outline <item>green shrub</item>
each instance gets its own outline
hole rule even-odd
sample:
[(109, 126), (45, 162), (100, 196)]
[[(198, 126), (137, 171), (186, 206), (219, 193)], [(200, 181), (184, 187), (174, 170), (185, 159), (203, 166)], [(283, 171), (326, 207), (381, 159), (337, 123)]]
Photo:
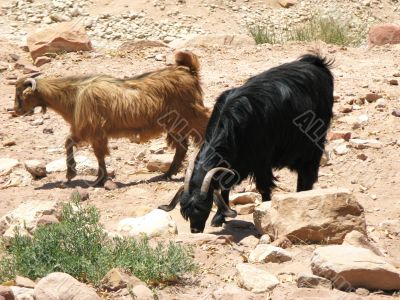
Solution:
[(97, 285), (107, 272), (114, 267), (121, 267), (130, 271), (142, 280), (151, 284), (166, 283), (175, 281), (186, 273), (195, 270), (195, 265), (191, 256), (190, 250), (182, 246), (171, 243), (166, 246), (162, 245), (151, 247), (147, 239), (119, 238), (110, 239), (99, 222), (100, 216), (98, 210), (93, 206), (83, 206), (76, 201), (63, 205), (60, 223), (39, 227), (35, 232), (32, 238), (20, 235), (17, 230), (15, 237), (10, 241), (10, 246), (6, 249), (0, 262), (0, 282), (14, 278), (17, 274), (34, 279), (43, 277), (52, 272), (64, 272), (84, 282), (90, 282)]

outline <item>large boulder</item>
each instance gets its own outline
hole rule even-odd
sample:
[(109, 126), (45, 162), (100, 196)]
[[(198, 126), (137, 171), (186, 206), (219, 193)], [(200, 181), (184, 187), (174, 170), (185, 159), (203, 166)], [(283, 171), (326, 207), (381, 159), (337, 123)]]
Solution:
[(236, 47), (254, 45), (256, 44), (253, 38), (247, 35), (242, 34), (240, 35), (216, 34), (207, 34), (205, 35), (193, 35), (189, 36), (185, 39), (178, 39), (171, 42), (169, 46), (176, 49), (180, 48), (206, 46), (231, 46)]
[(66, 22), (52, 25), (43, 30), (30, 34), (27, 38), (27, 45), (33, 60), (48, 53), (73, 52), (82, 50), (85, 51), (92, 50), (92, 45), (84, 27), (76, 22)]
[(364, 211), (363, 207), (358, 203), (353, 195), (346, 189), (332, 188), (285, 194), (274, 195), (270, 204), (266, 201), (257, 207), (253, 215), (255, 226), (261, 234), (269, 234), (274, 240), (285, 236), (293, 242), (328, 243), (341, 243), (347, 233), (356, 230), (362, 233), (366, 233), (366, 227)]
[(147, 214), (141, 217), (132, 218), (128, 218), (121, 220), (118, 224), (118, 230), (121, 234), (131, 236), (136, 236), (144, 234), (150, 237), (160, 236), (168, 234), (177, 234), (177, 228), (176, 224), (172, 219), (168, 213), (159, 209), (155, 209)]
[(400, 27), (399, 25), (391, 24), (378, 24), (371, 27), (368, 34), (369, 42), (372, 45), (397, 44), (400, 44)]
[(313, 252), (311, 262), (311, 268), (314, 275), (320, 276), (332, 280), (333, 286), (341, 290), (351, 290), (355, 288), (365, 288), (371, 290), (396, 290), (400, 289), (400, 271), (390, 264), (382, 257), (375, 254), (371, 251), (367, 249), (346, 245), (332, 245), (318, 248)]
[(257, 293), (261, 293), (273, 290), (279, 283), (279, 281), (276, 276), (268, 272), (251, 265), (243, 263), (240, 263), (236, 265), (238, 285), (250, 291)]
[(48, 275), (40, 280), (36, 285), (34, 292), (34, 299), (37, 300), (99, 300), (102, 299), (96, 294), (95, 290), (78, 281), (70, 275), (65, 273), (56, 272)]

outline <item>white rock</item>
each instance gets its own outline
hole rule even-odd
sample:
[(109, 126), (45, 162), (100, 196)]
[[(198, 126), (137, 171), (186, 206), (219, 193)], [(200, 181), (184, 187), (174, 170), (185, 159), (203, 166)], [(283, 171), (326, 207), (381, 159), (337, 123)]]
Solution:
[(331, 289), (332, 285), (331, 281), (325, 278), (317, 276), (310, 274), (299, 274), (298, 278), (296, 279), (297, 287), (302, 288), (319, 288), (321, 287)]
[(271, 241), (271, 237), (267, 234), (263, 234), (260, 239), (259, 242), (259, 244), (270, 244), (272, 240)]
[(59, 205), (53, 201), (35, 201), (33, 202), (28, 202), (20, 205), (14, 210), (0, 218), (0, 236), (6, 232), (10, 228), (14, 226), (18, 226), (25, 229), (30, 233), (31, 233), (36, 229), (38, 220), (44, 215), (48, 215), (55, 214)]
[(349, 141), (352, 146), (357, 149), (374, 148), (378, 149), (382, 148), (382, 144), (380, 141), (372, 139), (365, 140), (359, 139), (350, 139)]
[(28, 171), (20, 169), (19, 169), (12, 171), (11, 174), (10, 173), (8, 180), (2, 187), (3, 188), (16, 187), (22, 187), (31, 185), (32, 180), (32, 176), (31, 175)]
[(149, 237), (161, 236), (169, 233), (176, 234), (177, 232), (177, 228), (176, 224), (172, 219), (168, 213), (159, 209), (155, 209), (147, 214), (141, 217), (133, 218), (128, 218), (121, 220), (118, 224), (118, 231), (124, 234), (131, 236), (137, 236), (143, 234), (147, 235)]
[(220, 300), (253, 300), (254, 298), (253, 294), (248, 291), (245, 290), (240, 288), (233, 284), (228, 284), (221, 288), (219, 288), (213, 292), (213, 298), (211, 299)]
[(33, 288), (29, 288), (16, 286), (11, 286), (10, 288), (14, 294), (15, 300), (34, 300), (34, 295), (33, 297), (34, 291), (34, 289)]
[(333, 148), (333, 149), (335, 153), (335, 154), (339, 155), (343, 155), (349, 152), (349, 148), (348, 148), (346, 143), (342, 143), (338, 145)]
[(400, 272), (383, 258), (374, 254), (374, 253), (367, 249), (346, 245), (333, 245), (324, 247), (317, 248), (313, 253), (311, 261), (311, 266), (313, 274), (330, 279), (335, 287), (342, 290), (347, 290), (351, 288), (365, 288), (371, 290), (396, 290), (400, 289)]
[(168, 171), (172, 162), (173, 158), (170, 154), (162, 154), (158, 155), (153, 155), (151, 156), (147, 165), (147, 169), (152, 172), (162, 172), (164, 173)]
[(42, 177), (46, 176), (46, 167), (44, 163), (38, 160), (28, 160), (24, 162), (24, 165), (27, 171), (34, 177)]
[(277, 247), (267, 244), (260, 244), (256, 246), (256, 247), (250, 254), (249, 258), (249, 262), (253, 263), (256, 262), (266, 262), (264, 263), (270, 262), (279, 263), (292, 260), (292, 258), (291, 254), (287, 251), (279, 247)]
[[(76, 164), (76, 168), (77, 172), (81, 175), (89, 175), (96, 176), (98, 171), (98, 164), (86, 157), (81, 155), (77, 155), (75, 158)], [(61, 158), (59, 159), (51, 162), (46, 165), (46, 172), (49, 174), (59, 172), (65, 172), (67, 169), (66, 160), (65, 158)]]
[(63, 300), (100, 300), (100, 297), (96, 294), (95, 290), (73, 278), (73, 277), (65, 273), (55, 272), (57, 273), (52, 273), (41, 279), (37, 284), (34, 290), (34, 294), (35, 300), (48, 300), (52, 299)]
[(355, 198), (347, 189), (332, 188), (326, 189), (312, 190), (298, 193), (276, 194), (272, 197), (272, 201), (263, 203), (257, 207), (253, 215), (254, 223), (256, 227), (261, 234), (269, 234), (274, 240), (285, 236), (295, 243), (307, 241), (310, 242), (341, 243), (348, 232), (355, 230), (365, 233), (366, 229), (364, 210), (362, 206), (357, 202)]
[(0, 158), (0, 176), (2, 176), (10, 174), (13, 169), (17, 166), (19, 165), (19, 161), (15, 159), (9, 158)]
[(249, 264), (240, 263), (236, 265), (238, 285), (250, 291), (257, 293), (261, 293), (273, 290), (279, 283), (279, 281), (276, 276), (266, 271), (257, 268)]

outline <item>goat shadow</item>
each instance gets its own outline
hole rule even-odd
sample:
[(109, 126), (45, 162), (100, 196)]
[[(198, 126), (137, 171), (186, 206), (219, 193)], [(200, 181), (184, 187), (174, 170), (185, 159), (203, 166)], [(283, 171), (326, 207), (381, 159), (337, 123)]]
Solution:
[(222, 235), (229, 235), (233, 236), (234, 242), (238, 243), (243, 239), (249, 236), (252, 236), (259, 237), (260, 235), (258, 231), (252, 222), (241, 220), (229, 220), (231, 221), (227, 221), (222, 229), (218, 231), (216, 230), (208, 233), (211, 233), (209, 234)]
[[(39, 187), (36, 187), (35, 190), (48, 190), (58, 188), (75, 188), (79, 187), (81, 188), (100, 187), (102, 186), (96, 186), (96, 181), (92, 181), (80, 179), (75, 180), (70, 181), (72, 182), (58, 181), (46, 183)], [(182, 182), (184, 178), (183, 177), (177, 178), (167, 179), (162, 175), (158, 175), (148, 179), (144, 179), (127, 183), (117, 182), (119, 181), (114, 181), (116, 184), (118, 189), (123, 188), (134, 186), (141, 184), (145, 184), (150, 183), (163, 181), (170, 182)]]

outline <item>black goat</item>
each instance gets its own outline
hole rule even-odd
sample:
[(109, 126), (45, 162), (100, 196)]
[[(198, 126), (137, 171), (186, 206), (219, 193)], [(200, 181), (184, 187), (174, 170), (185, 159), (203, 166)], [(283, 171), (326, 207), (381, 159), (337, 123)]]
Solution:
[[(235, 217), (237, 213), (228, 206), (229, 190), (248, 176), (254, 176), (256, 186), (264, 201), (270, 200), (271, 189), (275, 186), (272, 169), (279, 169), (286, 167), (298, 173), (297, 191), (311, 190), (318, 177), (319, 165), (332, 115), (333, 99), (333, 76), (330, 69), (332, 63), (318, 55), (303, 55), (299, 60), (276, 67), (251, 78), (242, 86), (224, 92), (218, 98), (206, 131), (205, 141), (195, 160), (188, 168), (185, 178), (185, 184), (177, 193), (169, 205), (160, 206), (160, 208), (168, 211), (173, 209), (179, 200), (183, 217), (190, 220), (191, 231), (194, 233), (203, 231), (214, 200), (218, 206), (218, 210), (212, 221), (212, 226), (221, 226), (225, 221), (225, 217)], [(223, 191), (219, 195), (218, 190)]]

